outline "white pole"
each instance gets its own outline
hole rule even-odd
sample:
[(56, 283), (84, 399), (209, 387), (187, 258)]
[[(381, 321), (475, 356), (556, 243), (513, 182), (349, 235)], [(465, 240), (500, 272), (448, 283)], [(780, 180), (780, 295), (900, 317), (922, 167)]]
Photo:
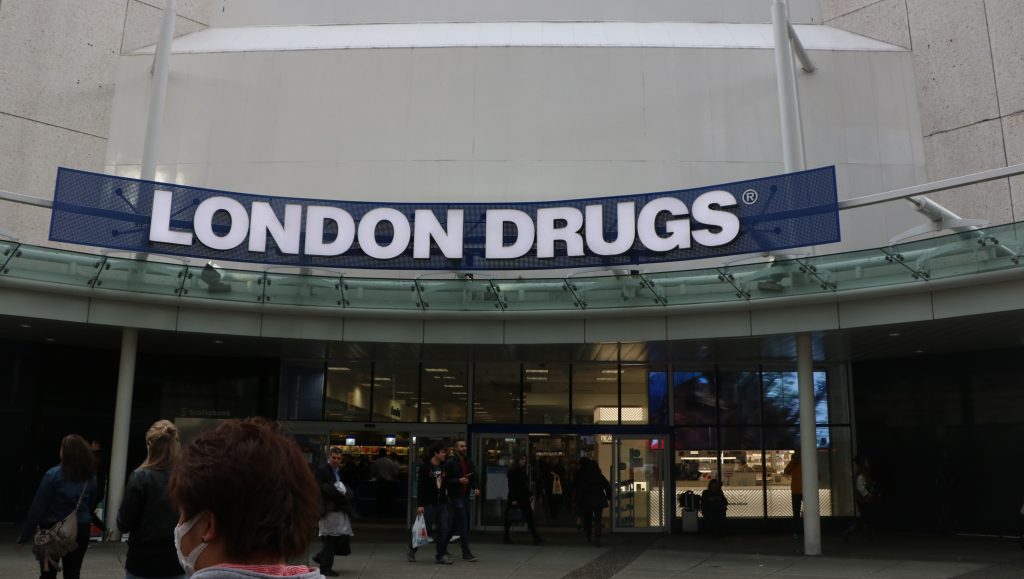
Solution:
[(775, 47), (774, 54), (778, 88), (784, 167), (786, 173), (805, 170), (804, 148), (803, 143), (792, 46), (789, 32), (788, 9), (785, 0), (772, 0), (772, 21)]
[(159, 38), (157, 43), (153, 71), (153, 83), (143, 151), (140, 179), (151, 181), (155, 179), (156, 161), (156, 156), (165, 102), (167, 85), (169, 73), (169, 62), (170, 48), (174, 34), (176, 14), (176, 0), (166, 0)]
[(797, 357), (800, 427), (800, 441), (803, 499), (804, 554), (812, 556), (821, 555), (821, 541), (818, 468), (813, 370), (813, 354), (811, 336), (807, 333), (797, 334)]
[(138, 340), (138, 330), (134, 328), (123, 328), (115, 411), (113, 437), (111, 449), (111, 461), (108, 482), (108, 493), (105, 511), (106, 521), (110, 540), (120, 540), (120, 532), (117, 526), (117, 513), (122, 502), (127, 471), (127, 455), (129, 439), (129, 432)]
[[(117, 389), (110, 469), (108, 480), (108, 492), (105, 516), (110, 539), (119, 540), (121, 535), (117, 526), (116, 515), (122, 501), (127, 471), (127, 459), (133, 390), (138, 339), (138, 330), (133, 328), (123, 328), (122, 346)], [(140, 173), (140, 180), (155, 181), (157, 148), (165, 103), (169, 69), (170, 46), (173, 41), (176, 17), (176, 0), (166, 0), (154, 61), (152, 89)], [(148, 254), (138, 253), (136, 259), (145, 260)], [(134, 275), (141, 275), (141, 271), (133, 271)]]

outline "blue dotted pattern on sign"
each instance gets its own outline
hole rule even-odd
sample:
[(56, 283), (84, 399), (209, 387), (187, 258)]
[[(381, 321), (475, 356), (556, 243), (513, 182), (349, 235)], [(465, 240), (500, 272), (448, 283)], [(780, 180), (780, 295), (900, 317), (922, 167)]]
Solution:
[[(480, 270), (565, 268), (637, 265), (647, 263), (678, 261), (771, 251), (840, 241), (837, 192), (834, 166), (801, 172), (685, 190), (622, 196), (529, 203), (374, 203), (303, 199), (254, 195), (144, 181), (62, 168), (58, 171), (49, 239), (55, 241), (140, 252), (255, 263), (334, 268)], [(228, 251), (214, 250), (195, 240), (191, 246), (151, 242), (148, 238), (154, 190), (172, 191), (171, 230), (192, 231), (192, 217), (199, 204), (212, 196), (227, 196), (249, 208), (254, 201), (268, 202), (280, 220), (287, 204), (330, 206), (348, 211), (357, 224), (368, 211), (380, 207), (395, 208), (413, 222), (415, 209), (431, 209), (444, 226), (447, 209), (464, 210), (464, 258), (448, 260), (433, 243), (430, 259), (414, 259), (412, 242), (401, 255), (389, 260), (372, 259), (360, 250), (357, 239), (349, 250), (340, 256), (320, 257), (282, 253), (268, 234), (266, 253), (249, 252), (246, 242)], [(720, 247), (705, 247), (694, 242), (690, 248), (657, 253), (648, 249), (637, 238), (631, 250), (616, 256), (567, 256), (564, 242), (556, 242), (554, 258), (536, 258), (536, 245), (525, 256), (515, 259), (485, 259), (485, 214), (490, 209), (516, 209), (534, 217), (538, 208), (573, 207), (585, 213), (585, 206), (602, 205), (605, 239), (616, 239), (617, 203), (632, 201), (636, 204), (636, 215), (650, 200), (668, 196), (681, 200), (688, 208), (699, 195), (712, 190), (729, 191), (739, 202), (732, 210), (740, 220), (740, 233), (734, 241)], [(226, 212), (216, 212), (212, 229), (223, 236), (231, 226)], [(384, 221), (375, 231), (378, 244), (387, 245), (392, 237), (391, 225)], [(505, 244), (515, 240), (515, 227), (506, 223)], [(663, 234), (668, 215), (663, 213), (655, 226)], [(337, 230), (325, 229), (325, 240), (332, 240)], [(690, 222), (693, 230), (704, 228), (700, 223)]]

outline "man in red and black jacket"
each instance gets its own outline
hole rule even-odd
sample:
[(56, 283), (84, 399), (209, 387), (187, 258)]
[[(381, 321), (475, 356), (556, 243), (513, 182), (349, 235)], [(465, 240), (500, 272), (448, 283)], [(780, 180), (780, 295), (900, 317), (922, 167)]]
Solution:
[(463, 560), (473, 562), (478, 560), (476, 556), (472, 554), (468, 540), (470, 517), (470, 497), (480, 495), (475, 483), (477, 477), (474, 466), (468, 455), (466, 441), (460, 439), (455, 441), (455, 454), (449, 458), (445, 466), (446, 483), (448, 487), (448, 493), (454, 514), (454, 525), (449, 540), (459, 534)]

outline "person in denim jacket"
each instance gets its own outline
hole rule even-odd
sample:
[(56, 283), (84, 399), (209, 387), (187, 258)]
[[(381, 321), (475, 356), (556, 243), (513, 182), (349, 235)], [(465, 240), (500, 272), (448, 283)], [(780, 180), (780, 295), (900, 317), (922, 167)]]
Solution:
[[(76, 519), (78, 524), (77, 549), (61, 558), (64, 579), (78, 579), (90, 537), (91, 509), (97, 492), (96, 469), (94, 456), (87, 442), (76, 433), (63, 437), (60, 448), (60, 464), (49, 469), (43, 477), (28, 513), (22, 532), (16, 541), (18, 545), (31, 544), (37, 528), (48, 529), (62, 520), (78, 506)], [(40, 563), (40, 579), (56, 578), (58, 568)]]

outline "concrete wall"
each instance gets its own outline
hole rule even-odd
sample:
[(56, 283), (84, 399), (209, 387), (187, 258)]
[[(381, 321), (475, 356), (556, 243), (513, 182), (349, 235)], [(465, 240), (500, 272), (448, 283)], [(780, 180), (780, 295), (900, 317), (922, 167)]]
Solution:
[[(821, 0), (822, 17), (828, 25), (902, 46), (912, 50), (929, 180), (935, 180), (1024, 162), (1024, 5), (1018, 0)], [(1024, 220), (1024, 175), (934, 195), (934, 199), (965, 217), (986, 219), (998, 223)]]
[[(156, 41), (164, 0), (3, 0), (0, 4), (0, 104), (0, 189), (40, 197), (52, 197), (57, 166), (99, 171), (103, 170), (119, 55)], [(0, 227), (18, 236), (21, 241), (34, 244), (46, 244), (50, 211), (0, 200)], [(204, 29), (220, 0), (178, 0), (177, 35)]]

